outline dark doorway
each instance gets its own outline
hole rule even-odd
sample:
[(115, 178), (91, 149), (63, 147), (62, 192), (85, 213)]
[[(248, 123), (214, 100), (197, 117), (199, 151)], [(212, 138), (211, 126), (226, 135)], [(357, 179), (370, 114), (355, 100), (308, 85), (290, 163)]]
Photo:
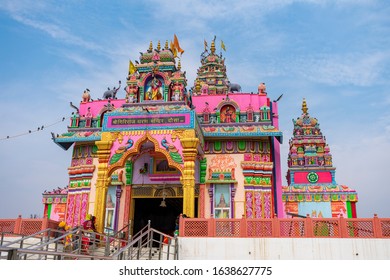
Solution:
[(145, 226), (146, 226), (149, 219), (151, 222), (151, 227), (155, 229), (164, 233), (172, 236), (174, 232), (175, 228), (175, 221), (177, 216), (182, 212), (183, 204), (183, 198), (165, 198), (166, 207), (161, 207), (162, 198), (141, 198), (139, 199), (135, 199), (134, 222), (133, 234), (135, 234)]

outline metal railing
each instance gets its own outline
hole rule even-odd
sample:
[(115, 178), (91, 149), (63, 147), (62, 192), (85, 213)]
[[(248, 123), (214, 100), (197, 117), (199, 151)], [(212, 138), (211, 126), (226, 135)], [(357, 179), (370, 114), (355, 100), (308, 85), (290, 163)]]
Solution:
[(11, 233), (2, 233), (2, 242), (0, 248), (0, 259), (15, 260), (41, 260), (54, 259), (58, 260), (65, 259), (100, 259), (104, 260), (121, 259), (177, 259), (177, 239), (151, 228), (150, 222), (134, 236), (128, 234), (129, 224), (117, 232), (109, 234), (101, 234), (87, 231), (79, 227), (77, 227), (65, 232), (49, 228), (28, 236), (22, 236), (11, 241), (6, 241), (3, 236)]
[(127, 260), (138, 259), (177, 260), (178, 258), (178, 243), (177, 238), (166, 234), (155, 229), (151, 228), (151, 224), (148, 220), (148, 224), (135, 235), (133, 237), (131, 241), (125, 246), (112, 255), (112, 259)]
[(184, 237), (239, 237), (244, 238), (248, 237), (255, 238), (310, 238), (314, 237), (329, 238), (390, 238), (390, 218), (378, 218), (375, 214), (373, 218), (313, 218), (309, 217), (285, 218), (259, 219), (249, 219), (245, 218), (239, 219), (219, 219), (211, 218), (207, 219), (201, 218), (180, 218), (180, 223), (179, 236)]

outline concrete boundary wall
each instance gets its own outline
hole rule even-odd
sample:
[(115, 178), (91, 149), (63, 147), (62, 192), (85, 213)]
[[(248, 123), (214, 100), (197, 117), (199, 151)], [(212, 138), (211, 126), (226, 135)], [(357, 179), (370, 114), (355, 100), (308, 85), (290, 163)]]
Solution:
[(179, 259), (182, 260), (279, 260), (390, 260), (390, 239), (361, 239), (355, 238), (351, 239), (341, 238), (197, 238), (179, 237)]

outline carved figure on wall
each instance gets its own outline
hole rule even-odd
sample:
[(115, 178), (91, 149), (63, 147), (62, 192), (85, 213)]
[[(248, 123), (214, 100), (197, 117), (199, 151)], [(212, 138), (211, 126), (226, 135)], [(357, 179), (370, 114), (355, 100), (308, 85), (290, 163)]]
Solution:
[(261, 83), (258, 87), (258, 94), (266, 94), (266, 87), (265, 83)]
[(202, 85), (201, 92), (203, 95), (207, 95), (209, 92), (209, 88), (208, 84), (205, 83)]
[(90, 94), (90, 90), (87, 88), (88, 89), (84, 90), (82, 97), (82, 102), (89, 102), (91, 98)]
[(126, 102), (129, 103), (135, 103), (137, 99), (138, 87), (136, 84), (130, 84), (124, 89), (126, 92)]
[(92, 116), (91, 109), (92, 108), (88, 107), (87, 112), (85, 116), (86, 124), (85, 122), (85, 127), (91, 127), (92, 120)]
[(235, 122), (234, 114), (235, 114), (234, 110), (230, 107), (232, 106), (226, 106), (225, 110), (222, 113), (223, 118), (222, 122), (227, 123)]
[(231, 83), (229, 80), (227, 83), (228, 88), (228, 92), (241, 92), (241, 87), (240, 85), (235, 83)]
[(78, 127), (80, 118), (79, 112), (77, 110), (74, 114), (72, 111), (71, 123), (71, 127)]
[(172, 100), (175, 101), (179, 101), (183, 99), (183, 85), (177, 81), (176, 81), (172, 88)]
[(114, 87), (115, 88), (111, 89), (108, 87), (107, 91), (104, 92), (103, 97), (105, 99), (116, 99), (116, 94), (120, 88), (121, 86), (121, 81), (119, 81), (119, 85), (118, 88)]

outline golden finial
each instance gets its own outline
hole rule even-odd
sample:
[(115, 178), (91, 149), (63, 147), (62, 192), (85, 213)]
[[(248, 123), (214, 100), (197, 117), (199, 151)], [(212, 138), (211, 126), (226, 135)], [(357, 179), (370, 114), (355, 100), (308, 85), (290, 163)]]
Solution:
[(214, 39), (211, 44), (211, 48), (210, 49), (212, 54), (214, 54), (216, 49), (215, 48), (215, 44)]
[(168, 40), (166, 40), (164, 49), (169, 49)]
[(304, 97), (302, 104), (302, 112), (305, 114), (307, 114), (308, 109), (307, 106), (305, 98)]
[(200, 81), (201, 80), (197, 79), (196, 82), (195, 88), (196, 92), (199, 92), (201, 88)]
[(150, 42), (149, 49), (150, 52), (152, 52), (153, 48), (153, 44), (151, 40)]
[(161, 49), (160, 39), (158, 42), (157, 50), (160, 51)]
[(181, 68), (181, 60), (179, 58), (178, 65), (177, 69), (178, 68), (179, 71)]

